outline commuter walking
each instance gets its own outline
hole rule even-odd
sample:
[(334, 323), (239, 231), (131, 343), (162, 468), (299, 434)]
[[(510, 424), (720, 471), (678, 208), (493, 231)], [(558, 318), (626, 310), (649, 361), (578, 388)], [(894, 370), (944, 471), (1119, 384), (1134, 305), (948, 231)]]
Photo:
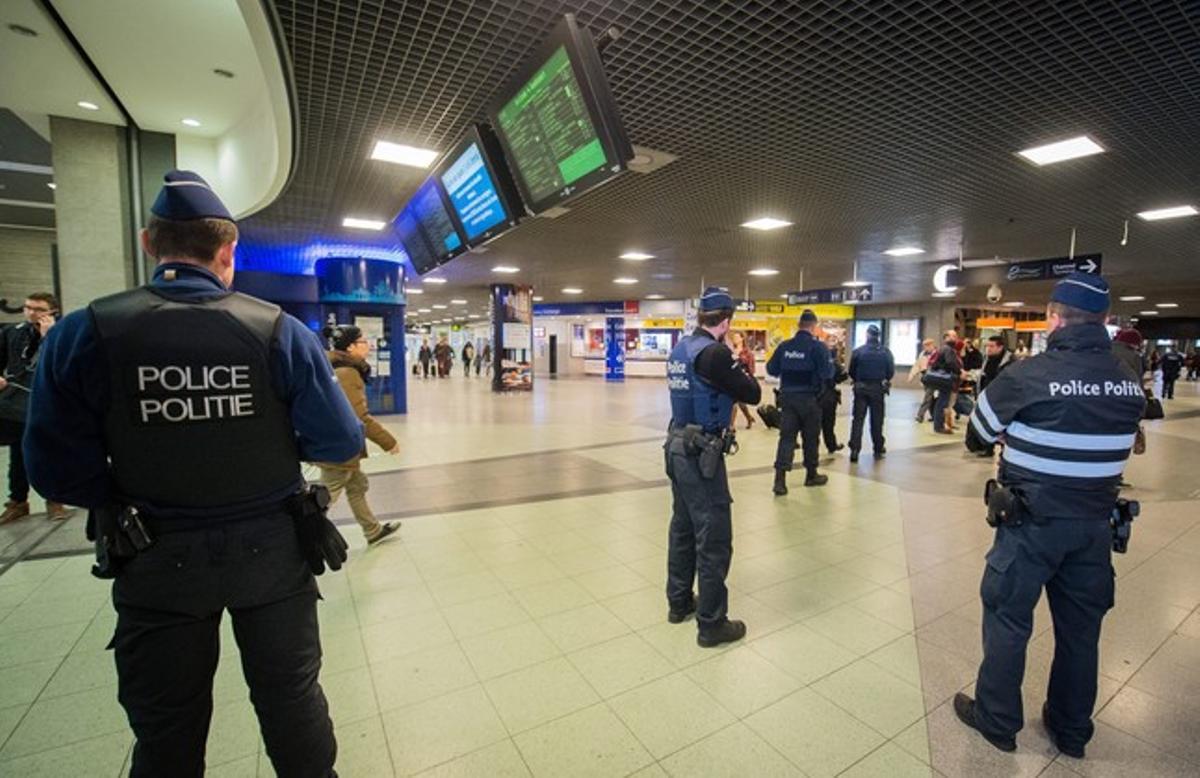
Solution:
[[(371, 380), (370, 367), (367, 361), (371, 343), (364, 337), (360, 328), (348, 325), (334, 327), (328, 334), (333, 348), (328, 355), (339, 385), (364, 428), (367, 439), (379, 446), (389, 455), (399, 455), (398, 441), (369, 413), (366, 389)], [(361, 461), (368, 455), (365, 446), (353, 457), (341, 463), (320, 462), (321, 482), (329, 489), (331, 506), (344, 490), (355, 519), (359, 525), (368, 544), (374, 545), (399, 529), (399, 522), (380, 523), (369, 506), (366, 496), (369, 488), (368, 476), (361, 470)]]
[(462, 347), (461, 356), (464, 368), (464, 377), (470, 377), (472, 365), (474, 358), (475, 350), (473, 345), (469, 341)]
[(1174, 399), (1175, 384), (1184, 368), (1184, 358), (1173, 345), (1168, 347), (1161, 360), (1163, 383), (1162, 398), (1167, 399)]
[[(739, 363), (747, 374), (757, 382), (755, 375), (755, 361), (753, 352), (746, 346), (744, 333), (736, 332), (731, 334), (733, 356)], [(731, 429), (736, 427), (737, 414), (740, 409), (745, 418), (747, 430), (753, 427), (755, 421), (746, 403), (738, 401), (735, 405), (730, 423)]]
[(423, 379), (428, 379), (430, 375), (430, 369), (433, 358), (433, 351), (429, 345), (428, 339), (423, 339), (422, 344), (418, 352), (418, 360), (421, 366)]
[(956, 347), (958, 338), (955, 330), (949, 330), (945, 334), (942, 346), (931, 361), (925, 379), (927, 387), (931, 382), (931, 374), (937, 374), (938, 382), (935, 386), (937, 393), (932, 415), (933, 419), (934, 431), (941, 434), (951, 434), (955, 433), (954, 420), (954, 400), (962, 378), (962, 363)]
[(857, 462), (861, 448), (865, 418), (869, 410), (871, 436), (875, 459), (885, 457), (886, 449), (883, 427), (885, 411), (885, 399), (895, 372), (894, 358), (889, 349), (882, 345), (880, 328), (872, 324), (867, 328), (867, 343), (853, 351), (848, 372), (853, 384), (853, 413), (849, 444), (851, 463)]
[[(1097, 694), (1099, 640), (1103, 616), (1114, 605), (1115, 581), (1111, 558), (1116, 536), (1111, 522), (1123, 523), (1131, 517), (1118, 503), (1118, 485), (1135, 439), (1145, 402), (1142, 388), (1112, 351), (1105, 324), (1109, 307), (1109, 286), (1102, 277), (1074, 272), (1053, 288), (1047, 311), (1047, 351), (1006, 368), (988, 385), (971, 417), (965, 443), (971, 451), (980, 451), (1004, 437), (998, 484), (988, 492), (989, 523), (998, 524), (981, 583), (983, 652), (973, 698), (960, 691), (952, 701), (958, 718), (1003, 752), (1016, 751), (1016, 736), (1024, 724), (1021, 688), (1036, 607), (1044, 588), (1054, 626), (1054, 656), (1041, 722), (1060, 752), (1081, 760), (1095, 729), (1091, 719)], [(1090, 387), (1089, 391), (1059, 392), (1064, 383)]]
[[(993, 336), (988, 339), (985, 348), (986, 354), (984, 364), (981, 370), (978, 385), (981, 397), (984, 390), (998, 377), (1000, 373), (1014, 361), (1012, 352), (1008, 350), (1003, 338), (999, 336)], [(989, 444), (976, 453), (982, 458), (993, 458), (995, 453), (995, 444)]]
[[(724, 457), (733, 442), (729, 425), (735, 401), (757, 405), (761, 398), (761, 387), (744, 369), (724, 343), (734, 312), (734, 303), (728, 292), (710, 286), (701, 297), (697, 328), (678, 342), (668, 358), (667, 371), (672, 416), (665, 448), (666, 471), (672, 485), (673, 506), (669, 535), (667, 596), (669, 623), (680, 624), (695, 611), (698, 628), (697, 645), (707, 648), (739, 640), (747, 634), (744, 622), (728, 619), (728, 593), (725, 582), (732, 556), (731, 500)], [(693, 581), (698, 581), (699, 599), (693, 594)]]
[(774, 465), (775, 469), (774, 494), (781, 496), (787, 494), (786, 475), (793, 467), (797, 434), (801, 437), (803, 449), (803, 463), (806, 470), (805, 486), (815, 487), (827, 483), (828, 477), (818, 472), (818, 463), (822, 415), (818, 397), (826, 383), (835, 376), (829, 349), (814, 336), (819, 318), (808, 308), (800, 316), (798, 334), (778, 345), (768, 362), (766, 369), (768, 374), (780, 378), (780, 409), (782, 414), (779, 441)]
[[(8, 499), (0, 516), (0, 525), (18, 521), (30, 515), (29, 494), (30, 490), (21, 443), (26, 428), (27, 410), (40, 349), (47, 335), (56, 322), (59, 314), (59, 306), (54, 294), (42, 292), (29, 295), (24, 301), (23, 309), (24, 321), (0, 327), (0, 445), (9, 446), (8, 483)], [(58, 502), (46, 501), (46, 513), (49, 520), (60, 521), (70, 518), (71, 510)]]
[(337, 745), (319, 678), (321, 658), (315, 574), (345, 561), (344, 542), (321, 512), (321, 494), (304, 488), (299, 461), (345, 461), (363, 447), (362, 428), (339, 388), (317, 336), (274, 305), (230, 291), (238, 231), (231, 214), (198, 174), (170, 170), (141, 237), (142, 248), (159, 262), (149, 285), (94, 301), (56, 324), (45, 339), (31, 397), (24, 451), (31, 482), (48, 498), (89, 508), (89, 535), (98, 540), (96, 575), (113, 580), (116, 627), (112, 643), (120, 699), (135, 736), (130, 775), (134, 777), (203, 775), (222, 612), (229, 611), (266, 752), (278, 776), (332, 776)]
[(492, 350), (490, 342), (485, 342), (484, 346), (482, 350), (482, 355), (485, 375), (490, 375), (493, 367), (492, 362)]
[(838, 408), (841, 402), (841, 393), (838, 385), (849, 378), (835, 343), (831, 340), (826, 343), (830, 350), (834, 368), (834, 377), (827, 381), (818, 399), (821, 410), (821, 432), (824, 443), (829, 454), (835, 454), (845, 446), (837, 441), (836, 424)]
[[(938, 351), (935, 341), (930, 338), (925, 338), (922, 344), (922, 350), (913, 366), (911, 367), (908, 378), (909, 382), (921, 380), (929, 369), (929, 364)], [(936, 396), (936, 389), (931, 386), (923, 384), (923, 397), (915, 418), (918, 423), (922, 423), (928, 413), (932, 421), (932, 411)]]

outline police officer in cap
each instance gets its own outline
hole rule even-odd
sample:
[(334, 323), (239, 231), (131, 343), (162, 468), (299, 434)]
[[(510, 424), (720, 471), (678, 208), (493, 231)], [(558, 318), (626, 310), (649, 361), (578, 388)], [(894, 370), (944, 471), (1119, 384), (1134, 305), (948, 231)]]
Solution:
[(851, 462), (858, 462), (862, 442), (864, 422), (869, 410), (870, 416), (870, 428), (875, 458), (882, 458), (886, 452), (883, 425), (885, 410), (885, 398), (895, 371), (894, 358), (890, 350), (882, 345), (880, 328), (872, 323), (867, 329), (867, 343), (853, 350), (848, 370), (853, 383), (853, 398), (852, 420), (849, 445)]
[(101, 299), (66, 317), (48, 336), (35, 380), (25, 447), (31, 481), (49, 498), (92, 509), (91, 527), (114, 506), (135, 509), (145, 533), (131, 529), (128, 538), (142, 537), (141, 550), (114, 573), (113, 598), (118, 620), (112, 643), (119, 683), (118, 694), (136, 738), (131, 776), (202, 775), (212, 704), (212, 682), (220, 654), (219, 623), (228, 609), (267, 753), (278, 776), (332, 776), (336, 746), (326, 700), (318, 681), (321, 659), (316, 606), (318, 589), (287, 506), (302, 485), (300, 461), (346, 461), (363, 448), (363, 430), (338, 385), (317, 336), (274, 305), (230, 291), (238, 231), (232, 215), (200, 176), (190, 171), (168, 172), (140, 242), (159, 263), (149, 285)]
[[(1110, 301), (1108, 284), (1100, 276), (1077, 272), (1061, 280), (1053, 290), (1047, 312), (1047, 351), (1006, 368), (980, 395), (965, 438), (969, 449), (978, 452), (999, 441), (1004, 444), (998, 475), (999, 488), (989, 497), (989, 513), (999, 524), (982, 579), (984, 657), (978, 675), (975, 700), (960, 692), (953, 702), (958, 717), (1003, 752), (1016, 750), (1015, 736), (1023, 725), (1021, 686), (1035, 607), (1044, 588), (1054, 624), (1055, 653), (1041, 722), (1061, 752), (1080, 759), (1094, 729), (1091, 717), (1097, 693), (1098, 647), (1102, 618), (1114, 603), (1113, 530), (1110, 525), (1118, 499), (1118, 484), (1134, 441), (1144, 405), (1142, 389), (1112, 351), (1105, 324)], [(997, 503), (1007, 506), (1004, 518), (994, 514)]]
[[(731, 423), (733, 402), (759, 403), (762, 394), (758, 382), (747, 373), (724, 342), (735, 309), (731, 295), (718, 287), (708, 287), (700, 298), (698, 326), (693, 333), (682, 338), (671, 352), (667, 366), (672, 415), (666, 445), (666, 470), (672, 486), (673, 510), (669, 533), (667, 597), (670, 623), (679, 624), (695, 611), (698, 625), (698, 645), (712, 647), (741, 639), (747, 631), (744, 622), (727, 619), (728, 594), (725, 583), (732, 555), (731, 499), (724, 459), (732, 437)], [(693, 595), (693, 579), (698, 579), (699, 599)]]
[(797, 432), (802, 437), (803, 461), (806, 472), (805, 486), (821, 486), (828, 482), (827, 476), (818, 473), (818, 465), (822, 412), (818, 398), (827, 382), (834, 378), (834, 364), (828, 348), (813, 335), (819, 319), (811, 309), (802, 311), (797, 334), (777, 347), (766, 365), (767, 374), (780, 378), (780, 408), (782, 415), (775, 465), (776, 474), (773, 490), (776, 495), (787, 495), (786, 475), (793, 467)]

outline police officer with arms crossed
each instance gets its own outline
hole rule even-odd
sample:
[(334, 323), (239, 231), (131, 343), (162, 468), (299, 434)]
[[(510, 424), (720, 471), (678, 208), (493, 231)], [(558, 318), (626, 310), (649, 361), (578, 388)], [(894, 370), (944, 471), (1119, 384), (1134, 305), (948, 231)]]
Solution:
[(822, 418), (821, 407), (818, 398), (827, 382), (834, 377), (834, 365), (828, 348), (813, 335), (819, 320), (813, 311), (805, 309), (800, 317), (798, 333), (790, 339), (779, 344), (766, 365), (767, 374), (781, 378), (780, 401), (782, 416), (775, 466), (776, 473), (773, 491), (776, 495), (787, 495), (786, 474), (793, 466), (797, 432), (801, 435), (803, 450), (803, 461), (807, 474), (804, 486), (821, 486), (828, 482), (828, 477), (817, 472)]
[(49, 498), (90, 508), (89, 533), (107, 541), (116, 536), (101, 519), (121, 505), (121, 541), (140, 550), (117, 569), (107, 569), (104, 557), (95, 572), (112, 578), (117, 624), (112, 643), (119, 683), (118, 694), (136, 737), (131, 776), (201, 776), (212, 707), (212, 682), (220, 654), (219, 623), (228, 608), (265, 746), (278, 776), (333, 776), (336, 746), (326, 700), (317, 679), (321, 663), (313, 563), (288, 507), (301, 487), (300, 461), (346, 461), (363, 448), (363, 430), (338, 385), (317, 336), (274, 305), (231, 292), (237, 228), (229, 212), (201, 177), (189, 171), (170, 171), (154, 206), (141, 246), (160, 261), (149, 285), (98, 300), (67, 317), (49, 333), (34, 383), (25, 448), (31, 481)]
[(1056, 284), (1047, 310), (1049, 336), (1045, 353), (1008, 366), (981, 394), (965, 439), (970, 450), (982, 451), (999, 440), (1004, 444), (996, 489), (989, 488), (989, 523), (999, 524), (981, 583), (984, 656), (978, 675), (975, 700), (960, 692), (953, 701), (957, 716), (1002, 751), (1016, 750), (1016, 735), (1023, 725), (1021, 686), (1035, 607), (1044, 586), (1054, 625), (1055, 654), (1041, 720), (1060, 752), (1081, 759), (1094, 728), (1091, 718), (1097, 692), (1098, 646), (1102, 617), (1114, 604), (1114, 573), (1110, 558), (1121, 522), (1114, 522), (1121, 476), (1135, 438), (1145, 399), (1141, 388), (1115, 356), (1104, 325), (1109, 307), (1109, 285), (1099, 276), (1076, 272)]
[(883, 425), (885, 410), (885, 397), (889, 390), (889, 385), (895, 373), (894, 358), (890, 350), (882, 345), (880, 329), (873, 324), (867, 327), (867, 343), (853, 351), (848, 371), (853, 383), (853, 412), (849, 446), (851, 462), (858, 462), (862, 441), (864, 421), (869, 409), (871, 419), (870, 428), (875, 458), (882, 458), (886, 452)]
[[(732, 555), (731, 498), (724, 459), (734, 439), (730, 426), (734, 402), (759, 403), (762, 394), (758, 382), (746, 372), (723, 341), (729, 329), (735, 306), (730, 294), (716, 287), (708, 287), (700, 298), (698, 326), (693, 333), (682, 338), (671, 352), (667, 365), (672, 417), (665, 446), (667, 474), (672, 486), (673, 510), (669, 533), (667, 597), (670, 623), (682, 623), (694, 610), (698, 624), (698, 644), (705, 648), (739, 640), (747, 633), (744, 622), (727, 619), (728, 594), (725, 583)], [(692, 584), (698, 577), (699, 599), (694, 598)]]

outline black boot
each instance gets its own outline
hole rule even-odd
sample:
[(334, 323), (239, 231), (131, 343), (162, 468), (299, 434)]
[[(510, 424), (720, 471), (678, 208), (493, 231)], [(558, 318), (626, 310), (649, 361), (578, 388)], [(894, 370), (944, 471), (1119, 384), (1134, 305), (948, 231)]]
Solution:
[(1052, 741), (1056, 746), (1060, 752), (1075, 759), (1085, 759), (1085, 746), (1062, 741), (1057, 730), (1051, 720), (1048, 703), (1044, 703), (1042, 710), (1042, 719), (1044, 728)]
[(788, 494), (788, 489), (786, 483), (786, 477), (787, 471), (782, 469), (776, 469), (775, 479), (773, 487), (773, 493), (778, 496), (782, 496)]
[(719, 626), (707, 630), (701, 629), (697, 638), (697, 642), (700, 647), (709, 648), (715, 647), (725, 643), (735, 642), (742, 639), (746, 634), (746, 627), (744, 622), (735, 620), (725, 620)]
[(977, 731), (991, 744), (998, 749), (1005, 752), (1015, 752), (1017, 747), (1015, 737), (994, 735), (983, 731), (979, 727), (975, 715), (975, 703), (974, 699), (961, 692), (955, 695), (953, 702), (953, 707), (958, 718), (969, 727)]
[(852, 463), (857, 463), (859, 460), (859, 451), (856, 449), (852, 449), (848, 460)]
[(828, 477), (818, 473), (814, 467), (813, 469), (808, 470), (805, 482), (806, 487), (820, 486), (825, 485), (828, 481)]
[(684, 604), (678, 606), (674, 604), (669, 606), (668, 621), (672, 624), (679, 624), (685, 621), (696, 609), (696, 604), (694, 596)]

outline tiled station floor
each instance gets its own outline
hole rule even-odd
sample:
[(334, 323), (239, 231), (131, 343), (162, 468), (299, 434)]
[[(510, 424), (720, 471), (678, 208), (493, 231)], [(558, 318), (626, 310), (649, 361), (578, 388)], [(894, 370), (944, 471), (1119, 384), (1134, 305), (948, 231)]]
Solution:
[[(735, 530), (730, 615), (748, 621), (748, 639), (720, 651), (697, 648), (694, 623), (668, 625), (663, 590), (669, 493), (662, 471), (661, 432), (666, 420), (665, 393), (657, 382), (540, 381), (533, 397), (493, 397), (482, 380), (456, 378), (412, 385), (409, 416), (385, 419), (401, 441), (401, 456), (372, 458), (372, 500), (378, 512), (403, 518), (398, 536), (367, 551), (352, 522), (344, 528), (355, 546), (347, 568), (322, 578), (323, 681), (340, 742), (339, 775), (526, 776), (1192, 776), (1200, 774), (1200, 448), (1200, 401), (1194, 384), (1182, 384), (1165, 421), (1149, 424), (1149, 451), (1126, 472), (1143, 507), (1129, 554), (1117, 558), (1118, 604), (1104, 626), (1096, 737), (1082, 762), (1057, 755), (1037, 721), (1054, 642), (1046, 612), (1039, 612), (1024, 692), (1028, 721), (1015, 754), (1000, 754), (958, 723), (948, 702), (957, 690), (971, 690), (980, 653), (978, 584), (990, 535), (978, 496), (992, 465), (911, 421), (917, 393), (901, 388), (889, 399), (888, 459), (850, 466), (843, 453), (825, 464), (831, 483), (776, 499), (769, 491), (775, 437), (758, 427), (741, 435), (742, 451), (730, 461)], [(105, 584), (89, 576), (79, 518), (52, 528), (39, 515), (1, 530), (0, 534), (0, 776), (118, 776), (127, 771), (131, 736), (116, 697), (111, 655), (103, 649), (115, 623)], [(272, 775), (226, 629), (208, 757), (212, 776)]]

